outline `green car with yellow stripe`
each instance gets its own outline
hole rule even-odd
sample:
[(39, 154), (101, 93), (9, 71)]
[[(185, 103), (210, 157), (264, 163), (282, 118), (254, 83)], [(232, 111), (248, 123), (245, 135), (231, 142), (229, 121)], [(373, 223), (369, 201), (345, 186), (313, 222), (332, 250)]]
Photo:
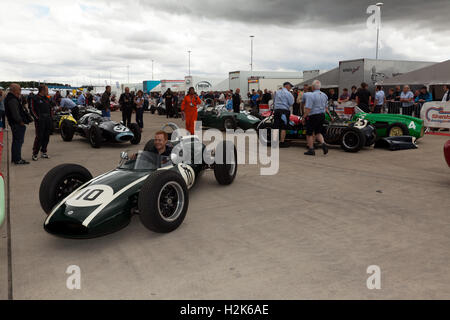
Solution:
[(396, 114), (380, 114), (359, 112), (353, 116), (352, 121), (365, 120), (369, 121), (370, 124), (376, 128), (377, 138), (391, 137), (396, 136), (412, 136), (418, 139), (424, 136), (425, 129), (423, 120), (412, 116)]

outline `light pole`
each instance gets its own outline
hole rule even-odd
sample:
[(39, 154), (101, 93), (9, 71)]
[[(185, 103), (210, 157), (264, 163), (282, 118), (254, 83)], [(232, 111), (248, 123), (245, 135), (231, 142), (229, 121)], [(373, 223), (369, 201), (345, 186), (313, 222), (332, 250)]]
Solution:
[(154, 60), (152, 60), (152, 80), (154, 80)]
[(379, 17), (377, 27), (377, 35), (376, 52), (376, 60), (378, 60), (379, 42), (380, 27), (381, 21), (381, 8), (383, 5), (384, 4), (380, 2), (375, 5), (379, 8)]
[(191, 73), (190, 64), (191, 51), (188, 51), (188, 74), (190, 77)]
[(250, 36), (251, 40), (251, 64), (250, 62), (252, 77), (253, 75), (253, 42), (254, 36), (252, 35)]

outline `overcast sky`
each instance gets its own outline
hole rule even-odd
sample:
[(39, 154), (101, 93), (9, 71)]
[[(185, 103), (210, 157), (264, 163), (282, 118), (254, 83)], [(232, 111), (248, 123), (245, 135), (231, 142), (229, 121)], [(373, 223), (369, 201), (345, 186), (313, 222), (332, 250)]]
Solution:
[[(15, 0), (3, 6), (0, 28), (3, 32), (0, 48), (0, 80), (40, 80), (64, 82), (77, 85), (81, 83), (103, 84), (111, 78), (113, 82), (127, 82), (127, 65), (130, 65), (130, 82), (138, 82), (151, 79), (152, 59), (154, 60), (154, 79), (184, 79), (188, 72), (188, 50), (192, 50), (191, 71), (193, 75), (225, 79), (230, 71), (250, 69), (250, 35), (254, 35), (254, 70), (273, 70), (298, 71), (314, 69), (330, 69), (338, 65), (338, 61), (364, 57), (375, 58), (376, 31), (367, 29), (367, 7), (376, 1), (356, 0), (317, 0), (313, 1), (293, 0), (122, 0), (69, 0), (43, 0), (37, 1)], [(380, 58), (431, 61), (450, 60), (450, 0), (444, 0), (385, 0), (382, 12), (382, 22)]]

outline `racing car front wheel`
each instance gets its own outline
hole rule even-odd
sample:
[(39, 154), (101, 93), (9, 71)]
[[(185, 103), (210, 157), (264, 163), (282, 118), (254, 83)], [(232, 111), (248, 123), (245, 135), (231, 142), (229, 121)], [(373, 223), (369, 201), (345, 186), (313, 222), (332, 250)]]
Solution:
[(365, 146), (366, 142), (366, 138), (362, 132), (358, 129), (353, 127), (349, 127), (344, 131), (342, 135), (341, 146), (344, 151), (349, 152), (357, 152), (359, 151)]
[(388, 137), (401, 136), (410, 136), (409, 131), (406, 125), (402, 123), (395, 123), (389, 126), (387, 131)]
[(189, 202), (187, 186), (182, 176), (178, 172), (162, 170), (155, 173), (149, 176), (142, 187), (139, 194), (138, 205), (140, 219), (144, 226), (150, 230), (159, 233), (168, 233), (173, 231), (179, 227), (185, 218), (187, 211)]
[(224, 185), (230, 185), (234, 180), (236, 176), (237, 172), (237, 153), (236, 149), (234, 145), (231, 141), (223, 141), (218, 144), (215, 154), (214, 174), (216, 179), (219, 184)]
[(68, 142), (71, 141), (72, 141), (75, 131), (74, 125), (72, 121), (68, 120), (64, 120), (61, 125), (60, 129), (60, 133), (63, 140)]
[(94, 123), (89, 130), (89, 141), (92, 147), (95, 148), (100, 148), (102, 143), (102, 132), (100, 128), (96, 125)]
[(43, 210), (48, 214), (51, 212), (55, 205), (57, 204), (76, 190), (81, 186), (93, 178), (90, 172), (85, 168), (79, 165), (73, 164), (63, 164), (54, 168), (47, 173), (41, 183), (39, 193), (40, 203)]
[(131, 141), (132, 144), (136, 145), (140, 143), (141, 139), (141, 132), (140, 128), (137, 123), (132, 123), (129, 128), (133, 134), (134, 136), (132, 140)]

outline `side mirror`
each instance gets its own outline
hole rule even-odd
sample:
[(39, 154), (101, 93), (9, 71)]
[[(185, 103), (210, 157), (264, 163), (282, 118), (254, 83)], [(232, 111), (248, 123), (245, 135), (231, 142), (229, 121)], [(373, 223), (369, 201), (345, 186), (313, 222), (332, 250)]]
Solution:
[(121, 156), (120, 156), (122, 160), (129, 160), (128, 152), (127, 151), (123, 151), (122, 153), (121, 151)]

